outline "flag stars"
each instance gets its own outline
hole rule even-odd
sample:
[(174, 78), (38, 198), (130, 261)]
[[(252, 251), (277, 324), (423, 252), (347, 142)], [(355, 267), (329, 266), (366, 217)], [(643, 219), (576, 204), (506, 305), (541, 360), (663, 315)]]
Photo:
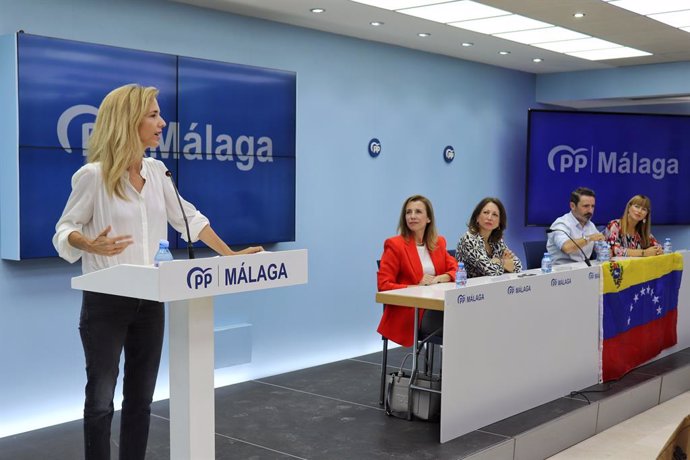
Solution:
[(633, 299), (634, 303), (638, 303), (637, 302), (639, 299), (638, 295), (636, 293)]
[(646, 289), (647, 288), (643, 287), (642, 288), (640, 291), (640, 296), (644, 296), (646, 291)]
[(661, 315), (662, 309), (660, 305), (659, 308), (658, 306), (656, 310), (657, 314), (657, 315)]
[(649, 286), (647, 286), (646, 291), (648, 295), (651, 293), (651, 287)]
[(653, 296), (652, 302), (655, 304), (659, 303), (660, 302), (659, 297), (660, 296)]
[(634, 308), (633, 304), (631, 304), (629, 308), (630, 308), (630, 312), (632, 312)]
[(627, 319), (627, 325), (630, 326), (631, 320), (631, 319), (629, 316)]

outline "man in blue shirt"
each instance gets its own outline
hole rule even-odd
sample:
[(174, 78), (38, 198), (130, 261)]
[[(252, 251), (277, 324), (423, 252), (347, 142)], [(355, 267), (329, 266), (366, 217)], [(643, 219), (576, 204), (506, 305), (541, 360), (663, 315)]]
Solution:
[(584, 262), (584, 257), (580, 249), (584, 252), (588, 259), (591, 255), (596, 241), (601, 241), (605, 238), (591, 221), (595, 206), (595, 194), (590, 188), (579, 187), (570, 194), (570, 207), (571, 211), (555, 220), (550, 228), (556, 230), (549, 234), (547, 242), (547, 250), (550, 254), (554, 265), (577, 262)]

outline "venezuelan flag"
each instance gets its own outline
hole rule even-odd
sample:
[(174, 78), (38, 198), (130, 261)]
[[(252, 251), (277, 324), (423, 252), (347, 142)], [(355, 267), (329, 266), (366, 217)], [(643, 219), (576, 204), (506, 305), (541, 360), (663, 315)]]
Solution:
[(683, 266), (683, 260), (680, 254), (675, 253), (655, 257), (626, 259), (601, 264), (603, 287), (602, 295), (601, 366), (602, 381), (618, 379), (632, 369), (654, 357), (664, 349), (677, 344), (677, 312), (678, 298)]

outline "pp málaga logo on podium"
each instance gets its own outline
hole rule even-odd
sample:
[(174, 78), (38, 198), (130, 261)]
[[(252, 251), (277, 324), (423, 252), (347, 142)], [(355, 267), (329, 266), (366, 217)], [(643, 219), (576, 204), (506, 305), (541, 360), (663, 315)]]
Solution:
[(210, 286), (213, 281), (212, 267), (204, 269), (200, 267), (194, 267), (188, 272), (187, 277), (187, 286), (191, 289), (195, 289), (206, 288)]

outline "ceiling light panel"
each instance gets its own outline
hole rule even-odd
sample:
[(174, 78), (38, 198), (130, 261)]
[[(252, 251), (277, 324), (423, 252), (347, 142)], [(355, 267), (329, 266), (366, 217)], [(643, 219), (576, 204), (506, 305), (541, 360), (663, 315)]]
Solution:
[(401, 9), (397, 9), (398, 12), (433, 21), (443, 23), (447, 23), (477, 19), (506, 15), (510, 15), (510, 12), (502, 10), (468, 0), (461, 0), (452, 2), (442, 3), (415, 8)]
[(549, 27), (553, 25), (515, 14), (496, 17), (451, 23), (449, 25), (485, 34), (493, 34)]
[(607, 3), (623, 8), (641, 15), (647, 15), (675, 11), (685, 10), (689, 8), (688, 0), (617, 0), (613, 0)]
[(393, 10), (405, 8), (409, 8), (437, 3), (441, 0), (351, 0), (355, 2), (389, 10)]
[(538, 43), (542, 43), (583, 38), (589, 38), (589, 36), (564, 28), (555, 26), (546, 28), (496, 34), (493, 36), (521, 43), (530, 45)]
[(593, 61), (614, 59), (635, 57), (651, 55), (651, 53), (646, 52), (627, 47), (620, 47), (611, 49), (586, 51), (567, 53), (566, 54), (576, 57)]
[(591, 38), (578, 39), (535, 44), (533, 46), (561, 53), (570, 53), (580, 51), (586, 51), (602, 49), (616, 48), (622, 45), (600, 39), (591, 37)]
[[(690, 9), (686, 9), (685, 11), (680, 11), (665, 13), (655, 14), (651, 14), (647, 16), (650, 18), (677, 28), (690, 26)], [(686, 2), (686, 7), (689, 6)]]

